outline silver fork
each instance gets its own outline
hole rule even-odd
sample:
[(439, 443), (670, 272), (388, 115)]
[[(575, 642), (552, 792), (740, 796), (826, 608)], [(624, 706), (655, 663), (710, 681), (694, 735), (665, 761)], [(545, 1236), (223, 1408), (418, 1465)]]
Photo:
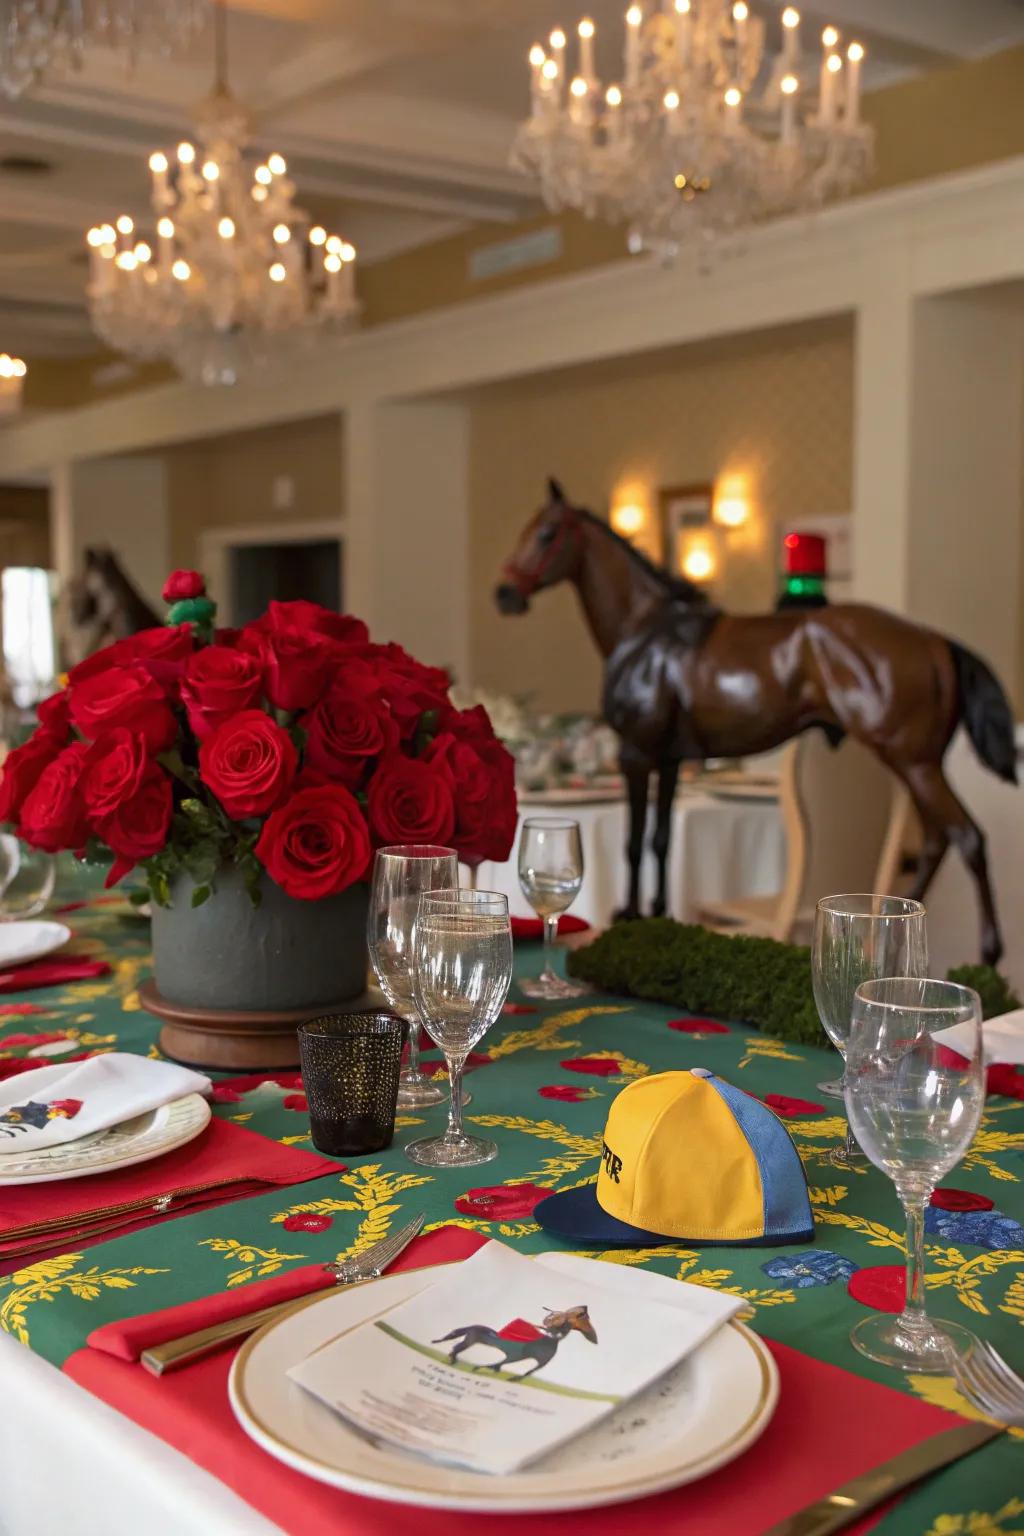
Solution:
[(983, 1340), (978, 1339), (968, 1355), (954, 1358), (954, 1375), (962, 1393), (974, 1406), (987, 1416), (1009, 1426), (1024, 1427), (1024, 1380), (1016, 1373), (990, 1344)]
[[(272, 1304), (244, 1315), (199, 1329), (150, 1347), (140, 1357), (144, 1367), (156, 1376), (178, 1368), (219, 1348), (227, 1341), (247, 1335), (291, 1310), (314, 1299), (310, 1296)], [(426, 1218), (421, 1214), (359, 1256), (346, 1261), (327, 1263), (323, 1267), (332, 1274), (339, 1286), (375, 1279), (380, 1276), (420, 1231)]]

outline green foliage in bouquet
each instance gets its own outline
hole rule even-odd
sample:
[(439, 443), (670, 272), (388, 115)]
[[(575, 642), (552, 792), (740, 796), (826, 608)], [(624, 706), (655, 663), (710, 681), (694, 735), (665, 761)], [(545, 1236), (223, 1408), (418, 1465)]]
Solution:
[[(696, 1015), (708, 1015), (750, 1024), (767, 1034), (796, 1043), (822, 1045), (823, 1032), (813, 998), (809, 948), (746, 935), (725, 936), (696, 925), (683, 925), (667, 918), (622, 922), (599, 936), (591, 945), (569, 953), (567, 965), (570, 974), (606, 991), (665, 1003)], [(950, 972), (950, 979), (977, 989), (987, 1018), (1021, 1005), (1006, 980), (990, 966), (963, 966)]]

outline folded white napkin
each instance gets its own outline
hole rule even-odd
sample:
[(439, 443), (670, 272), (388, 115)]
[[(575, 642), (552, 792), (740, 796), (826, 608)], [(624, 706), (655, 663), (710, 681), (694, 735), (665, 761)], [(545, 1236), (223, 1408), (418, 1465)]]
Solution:
[(192, 1093), (209, 1093), (212, 1084), (206, 1076), (175, 1064), (114, 1051), (74, 1063), (45, 1066), (0, 1082), (0, 1156), (71, 1142)]
[[(1017, 1009), (983, 1022), (982, 1028), (985, 1064), (1007, 1064), (1024, 1065), (1024, 1009)], [(958, 1024), (937, 1032), (934, 1038), (939, 1042), (963, 1054), (971, 1054), (973, 1034), (970, 1024)]]

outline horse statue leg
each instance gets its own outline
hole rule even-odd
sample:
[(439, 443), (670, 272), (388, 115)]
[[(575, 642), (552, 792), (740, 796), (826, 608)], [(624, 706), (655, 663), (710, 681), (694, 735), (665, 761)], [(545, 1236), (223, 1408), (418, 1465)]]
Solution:
[(947, 783), (940, 763), (912, 765), (902, 773), (921, 818), (925, 839), (913, 892), (914, 899), (922, 898), (935, 875), (950, 842), (957, 849), (975, 884), (981, 913), (981, 952), (984, 963), (995, 966), (1003, 954), (1003, 944), (987, 864), (985, 836)]
[(620, 754), (620, 766), (627, 782), (630, 823), (626, 850), (629, 868), (629, 892), (626, 905), (614, 913), (615, 922), (640, 917), (640, 875), (646, 823), (650, 769), (648, 759), (624, 745)]
[(658, 917), (665, 915), (668, 908), (667, 899), (667, 870), (671, 836), (674, 800), (680, 764), (677, 759), (659, 764), (656, 825), (652, 841), (652, 846), (657, 862), (657, 892), (652, 908), (652, 915)]

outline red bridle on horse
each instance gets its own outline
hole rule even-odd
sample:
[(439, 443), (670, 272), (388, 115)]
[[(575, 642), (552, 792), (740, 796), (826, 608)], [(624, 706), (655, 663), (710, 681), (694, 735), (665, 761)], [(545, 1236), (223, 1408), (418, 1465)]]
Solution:
[(579, 533), (580, 519), (576, 509), (567, 506), (562, 513), (562, 520), (551, 542), (542, 552), (533, 569), (525, 570), (513, 562), (505, 563), (501, 573), (508, 578), (523, 598), (529, 598), (541, 587), (555, 560), (565, 545), (568, 535)]

